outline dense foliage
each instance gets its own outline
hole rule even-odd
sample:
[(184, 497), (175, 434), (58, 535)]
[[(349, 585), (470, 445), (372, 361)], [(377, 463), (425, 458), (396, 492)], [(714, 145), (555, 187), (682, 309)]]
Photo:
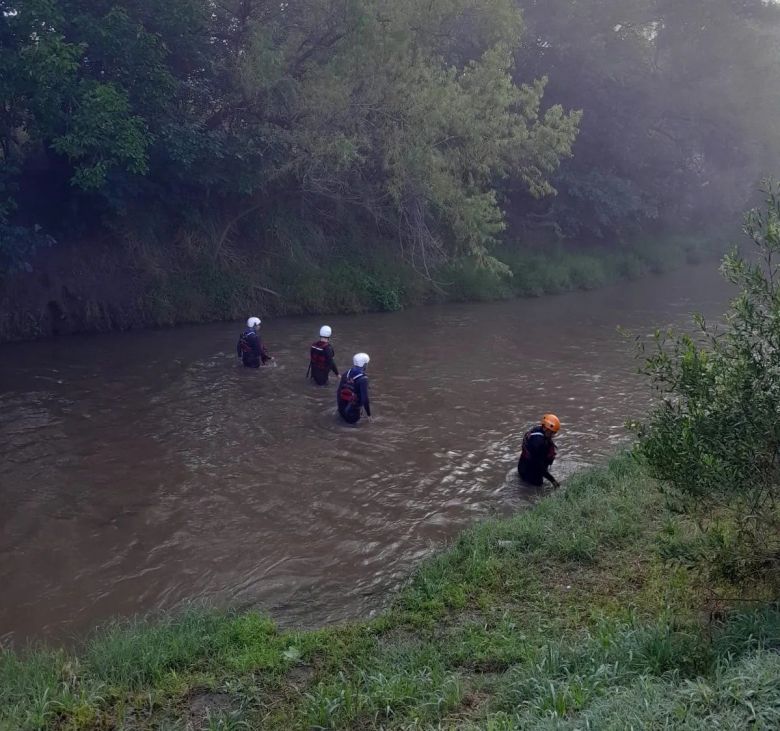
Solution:
[[(683, 4), (645, 0), (432, 0), (305, 0), (297, 3), (245, 0), (0, 0), (0, 258), (4, 267), (24, 265), (33, 247), (54, 240), (86, 240), (107, 234), (120, 245), (184, 246), (218, 262), (262, 251), (289, 253), (303, 241), (315, 256), (326, 253), (333, 241), (360, 240), (360, 249), (399, 244), (405, 259), (422, 272), (451, 255), (467, 254), (494, 265), (487, 251), (510, 223), (510, 242), (539, 225), (581, 240), (626, 238), (667, 226), (694, 227), (742, 208), (756, 181), (777, 163), (780, 146), (773, 118), (780, 96), (777, 6), (757, 0), (695, 0)], [(582, 132), (569, 161), (580, 118)]]
[(699, 536), (677, 556), (704, 565), (712, 576), (753, 583), (769, 578), (776, 584), (780, 572), (780, 331), (780, 201), (776, 188), (772, 187), (765, 212), (756, 210), (748, 215), (745, 230), (756, 247), (756, 256), (748, 259), (733, 253), (724, 260), (723, 273), (740, 291), (720, 329), (698, 318), (698, 337), (670, 334), (658, 337), (658, 350), (647, 360), (647, 370), (664, 398), (642, 430), (641, 449), (656, 475), (667, 483), (675, 505), (698, 522)]
[(296, 4), (245, 0), (212, 3), (201, 0), (28, 0), (24, 3), (2, 1), (3, 100), (0, 128), (3, 156), (3, 222), (49, 231), (106, 224), (141, 209), (152, 214), (155, 230), (142, 235), (172, 238), (183, 226), (205, 238), (217, 257), (240, 221), (249, 217), (266, 227), (280, 210), (295, 210), (298, 220), (336, 231), (347, 217), (358, 217), (398, 236), (409, 257), (425, 258), (449, 251), (483, 254), (504, 225), (492, 181), (512, 174), (535, 196), (550, 191), (547, 176), (570, 150), (579, 116), (557, 106), (541, 111), (544, 80), (518, 85), (511, 80), (512, 49), (521, 31), (520, 17), (509, 0), (438, 0), (432, 3), (313, 0)]
[[(780, 138), (772, 120), (780, 98), (780, 69), (775, 61), (778, 49), (778, 5), (760, 0), (688, 0), (679, 3), (662, 0), (519, 0), (528, 29), (518, 57), (518, 67), (549, 75), (548, 99), (585, 111), (573, 157), (553, 180), (560, 195), (537, 206), (537, 218), (572, 237), (611, 237), (651, 230), (670, 223), (677, 229), (727, 223), (740, 214), (761, 177), (772, 174), (779, 162)], [(527, 208), (532, 203), (520, 197)]]

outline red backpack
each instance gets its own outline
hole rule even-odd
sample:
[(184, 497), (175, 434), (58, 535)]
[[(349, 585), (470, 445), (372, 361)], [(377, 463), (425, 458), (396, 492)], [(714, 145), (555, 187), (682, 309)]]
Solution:
[(310, 355), (311, 367), (320, 370), (328, 370), (328, 358), (325, 351), (325, 347), (323, 347), (323, 341), (320, 340), (312, 344), (310, 351)]
[(358, 396), (357, 387), (355, 382), (358, 378), (366, 376), (361, 372), (357, 373), (353, 379), (352, 374), (352, 368), (347, 372), (345, 382), (340, 386), (339, 393), (339, 400), (348, 404), (356, 404), (358, 400)]

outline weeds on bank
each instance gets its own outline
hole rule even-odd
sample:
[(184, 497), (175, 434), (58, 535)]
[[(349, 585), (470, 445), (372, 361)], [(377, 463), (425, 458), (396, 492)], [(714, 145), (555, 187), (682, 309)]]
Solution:
[(49, 304), (50, 309), (33, 312), (10, 312), (0, 320), (0, 339), (36, 338), (48, 333), (120, 330), (146, 326), (164, 326), (182, 323), (238, 319), (258, 309), (269, 315), (393, 311), (433, 301), (485, 301), (593, 289), (610, 283), (674, 269), (686, 262), (696, 262), (718, 250), (718, 240), (699, 237), (667, 237), (604, 248), (561, 246), (556, 242), (508, 244), (494, 253), (512, 272), (511, 278), (477, 266), (470, 259), (453, 260), (424, 276), (399, 255), (394, 241), (377, 241), (368, 246), (356, 236), (339, 244), (318, 242), (319, 257), (306, 245), (316, 233), (305, 228), (295, 231), (284, 251), (260, 252), (246, 261), (237, 256), (214, 256), (208, 246), (186, 244), (175, 261), (162, 260), (148, 250), (131, 254), (129, 259), (109, 259), (103, 278), (130, 267), (137, 273), (127, 292), (102, 299), (84, 295)]
[(721, 242), (701, 237), (677, 236), (635, 242), (631, 246), (606, 248), (584, 247), (580, 250), (551, 243), (540, 243), (534, 246), (505, 246), (496, 252), (496, 256), (510, 268), (511, 277), (478, 266), (470, 260), (459, 260), (448, 265), (441, 274), (441, 278), (449, 282), (448, 295), (453, 299), (463, 301), (480, 301), (555, 294), (577, 290), (592, 290), (624, 279), (637, 279), (650, 273), (659, 274), (679, 268), (686, 263), (698, 263), (706, 257), (720, 252)]

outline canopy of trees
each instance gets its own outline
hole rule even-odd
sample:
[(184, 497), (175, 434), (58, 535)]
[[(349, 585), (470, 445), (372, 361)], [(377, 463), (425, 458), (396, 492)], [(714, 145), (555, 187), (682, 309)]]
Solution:
[[(779, 5), (761, 0), (588, 0), (519, 0), (527, 27), (524, 42), (516, 55), (518, 69), (549, 75), (548, 99), (585, 111), (573, 157), (553, 179), (560, 195), (541, 204), (537, 213), (568, 236), (603, 237), (649, 231), (671, 224), (677, 230), (737, 220), (763, 176), (773, 174), (780, 163), (780, 131), (772, 120), (780, 104), (780, 64)], [(527, 213), (527, 199), (519, 214)]]
[(572, 147), (578, 116), (557, 106), (540, 111), (544, 81), (519, 86), (512, 79), (512, 51), (521, 32), (521, 18), (509, 0), (453, 0), (373, 2), (368, 0), (308, 0), (296, 3), (260, 0), (26, 0), (25, 4), (3, 0), (1, 116), (3, 219), (17, 235), (90, 225), (140, 210), (152, 212), (158, 238), (183, 225), (215, 227), (211, 241), (219, 249), (240, 219), (260, 211), (267, 223), (281, 206), (320, 226), (339, 226), (339, 213), (351, 209), (397, 236), (408, 256), (425, 258), (460, 251), (482, 255), (504, 226), (492, 181), (516, 175), (533, 195), (550, 191), (547, 177)]
[(673, 222), (689, 226), (741, 209), (758, 179), (777, 161), (780, 146), (773, 116), (780, 100), (777, 8), (760, 0), (427, 0), (0, 0), (0, 259), (4, 268), (24, 266), (30, 251), (42, 242), (111, 233), (119, 245), (131, 239), (166, 247), (181, 237), (196, 238), (215, 259), (226, 254), (237, 240), (283, 248), (293, 226), (312, 239), (340, 236), (348, 228), (374, 233), (363, 238), (396, 242), (406, 259), (422, 270), (452, 255), (470, 255), (490, 264), (489, 250), (510, 224), (513, 233), (544, 225), (563, 237), (586, 239), (628, 236)]

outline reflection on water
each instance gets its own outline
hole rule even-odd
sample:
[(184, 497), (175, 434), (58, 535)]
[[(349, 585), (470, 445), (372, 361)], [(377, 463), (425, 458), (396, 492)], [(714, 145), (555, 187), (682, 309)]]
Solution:
[(319, 389), (305, 380), (308, 348), (322, 322), (314, 318), (267, 320), (264, 334), (279, 366), (252, 372), (236, 366), (233, 347), (241, 325), (209, 325), (172, 330), (73, 338), (0, 348), (0, 579), (0, 637), (65, 639), (110, 616), (170, 607), (186, 598), (206, 597), (220, 602), (263, 607), (285, 624), (311, 625), (364, 613), (381, 605), (389, 590), (418, 560), (482, 516), (516, 509), (535, 497), (519, 490), (514, 469), (523, 431), (545, 411), (557, 412), (563, 423), (555, 472), (561, 476), (606, 457), (625, 439), (624, 421), (643, 412), (650, 393), (637, 375), (630, 344), (615, 331), (619, 324), (642, 334), (674, 322), (683, 323), (693, 308), (715, 315), (723, 310), (729, 292), (710, 266), (596, 292), (493, 304), (436, 306), (403, 313), (323, 318), (334, 327), (337, 362), (343, 368), (354, 351), (369, 351), (374, 421), (351, 429), (334, 416), (334, 388)]

